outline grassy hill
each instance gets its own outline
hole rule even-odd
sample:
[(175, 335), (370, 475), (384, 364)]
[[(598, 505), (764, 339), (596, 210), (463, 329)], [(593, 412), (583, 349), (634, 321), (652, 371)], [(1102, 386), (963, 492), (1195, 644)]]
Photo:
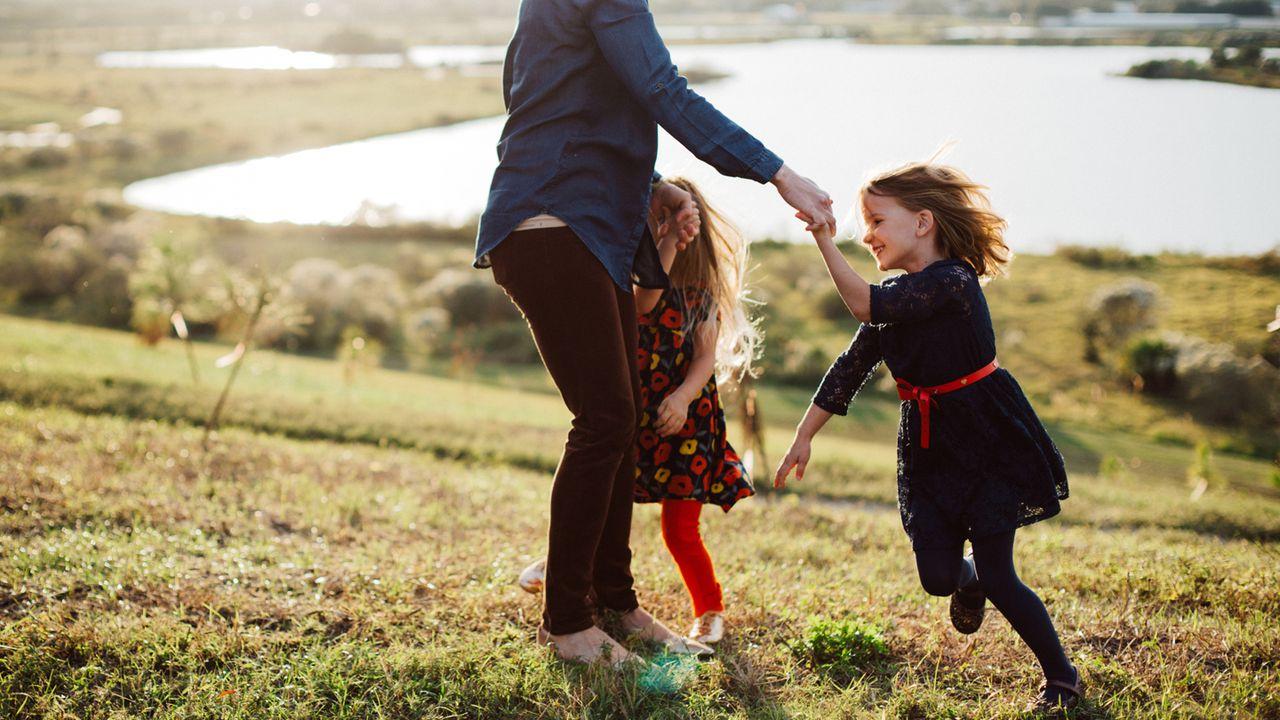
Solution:
[[(501, 384), (479, 373), (458, 379), (366, 369), (348, 386), (338, 363), (263, 352), (251, 354), (224, 428), (204, 451), (197, 425), (216, 397), (217, 373), (191, 388), (180, 347), (144, 348), (126, 334), (0, 316), (0, 716), (221, 718), (384, 717), (1014, 717), (1037, 683), (1030, 657), (998, 615), (971, 641), (948, 629), (945, 603), (920, 592), (893, 501), (892, 434), (881, 431), (893, 407), (871, 403), (821, 437), (807, 479), (785, 494), (763, 494), (724, 516), (709, 512), (705, 532), (725, 584), (732, 631), (715, 660), (636, 679), (563, 667), (530, 642), (540, 606), (512, 585), (519, 568), (543, 552), (549, 478), (567, 418), (552, 391), (533, 373)], [(1244, 458), (1218, 458), (1219, 481), (1194, 503), (1184, 476), (1192, 451), (1120, 433), (1056, 426), (1072, 471), (1073, 493), (1061, 517), (1020, 533), (1020, 570), (1044, 597), (1092, 690), (1083, 717), (1266, 717), (1280, 713), (1279, 571), (1280, 499), (1263, 485), (1269, 464)], [(633, 534), (642, 599), (663, 617), (684, 622), (688, 601), (660, 541), (654, 508), (641, 507)], [(845, 666), (823, 665), (806, 649), (813, 618), (864, 623), (881, 633), (888, 651)], [(799, 391), (771, 388), (770, 449), (780, 453), (802, 401)], [(227, 348), (200, 346), (202, 362)]]

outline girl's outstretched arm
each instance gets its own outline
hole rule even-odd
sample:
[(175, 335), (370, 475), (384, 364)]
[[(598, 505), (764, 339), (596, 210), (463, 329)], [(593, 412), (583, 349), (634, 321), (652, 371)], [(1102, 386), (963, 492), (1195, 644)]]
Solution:
[(802, 479), (811, 454), (811, 441), (832, 416), (832, 413), (816, 405), (811, 404), (805, 416), (797, 427), (793, 442), (786, 455), (782, 460), (775, 474), (774, 489), (784, 489), (792, 469), (796, 469), (797, 481)]
[(784, 488), (791, 470), (797, 469), (797, 479), (802, 479), (810, 456), (810, 441), (834, 414), (845, 415), (854, 397), (882, 361), (879, 327), (864, 323), (859, 329), (848, 349), (835, 360), (824, 377), (805, 416), (799, 424), (791, 447), (779, 466), (774, 481), (775, 488)]
[(831, 231), (824, 227), (813, 232), (815, 240), (834, 283), (847, 308), (860, 322), (870, 322), (871, 292), (869, 283), (854, 271), (835, 243)]

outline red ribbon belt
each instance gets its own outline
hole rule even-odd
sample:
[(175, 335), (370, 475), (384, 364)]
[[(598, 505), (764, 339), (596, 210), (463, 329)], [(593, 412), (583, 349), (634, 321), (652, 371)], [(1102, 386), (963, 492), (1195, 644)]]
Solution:
[(974, 372), (956, 380), (940, 385), (929, 387), (919, 387), (899, 378), (895, 378), (900, 400), (916, 400), (919, 404), (921, 419), (921, 433), (920, 444), (922, 448), (928, 448), (930, 439), (930, 414), (934, 396), (954, 392), (979, 381), (993, 373), (999, 367), (998, 360), (994, 359), (989, 364)]

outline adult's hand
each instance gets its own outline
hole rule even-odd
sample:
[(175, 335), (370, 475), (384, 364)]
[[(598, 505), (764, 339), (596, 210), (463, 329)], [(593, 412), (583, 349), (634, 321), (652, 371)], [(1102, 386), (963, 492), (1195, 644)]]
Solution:
[(653, 189), (650, 210), (657, 223), (656, 237), (661, 238), (671, 233), (675, 235), (678, 249), (683, 251), (700, 231), (701, 219), (698, 207), (690, 193), (671, 183), (663, 182)]
[(826, 225), (834, 235), (836, 231), (836, 220), (832, 211), (833, 202), (830, 196), (811, 180), (796, 173), (784, 164), (771, 181), (776, 187), (783, 200), (797, 211), (796, 216), (807, 223), (806, 231), (812, 232)]

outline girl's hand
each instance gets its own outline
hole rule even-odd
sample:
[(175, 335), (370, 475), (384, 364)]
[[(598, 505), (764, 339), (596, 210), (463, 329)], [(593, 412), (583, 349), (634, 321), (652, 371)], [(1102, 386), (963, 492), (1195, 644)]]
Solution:
[[(816, 243), (831, 242), (834, 240), (834, 231), (832, 227), (828, 225), (818, 225), (811, 231)], [(797, 218), (808, 221), (808, 219), (797, 212)]]
[(650, 213), (657, 221), (656, 235), (659, 239), (670, 233), (674, 233), (678, 249), (683, 250), (699, 234), (701, 223), (700, 212), (691, 194), (676, 185), (663, 181), (654, 190), (651, 197)]
[(792, 468), (796, 469), (797, 480), (802, 480), (808, 462), (810, 458), (811, 449), (809, 440), (798, 435), (793, 442), (787, 454), (781, 462), (775, 474), (774, 489), (784, 489)]
[(678, 388), (667, 396), (660, 405), (657, 412), (654, 428), (659, 435), (666, 437), (674, 435), (680, 431), (687, 420), (689, 407), (693, 400), (691, 396)]
[(651, 217), (654, 239), (659, 248), (666, 246), (672, 246), (677, 252), (686, 249), (688, 243), (682, 239), (682, 234), (675, 218), (672, 213), (664, 209), (661, 215)]

